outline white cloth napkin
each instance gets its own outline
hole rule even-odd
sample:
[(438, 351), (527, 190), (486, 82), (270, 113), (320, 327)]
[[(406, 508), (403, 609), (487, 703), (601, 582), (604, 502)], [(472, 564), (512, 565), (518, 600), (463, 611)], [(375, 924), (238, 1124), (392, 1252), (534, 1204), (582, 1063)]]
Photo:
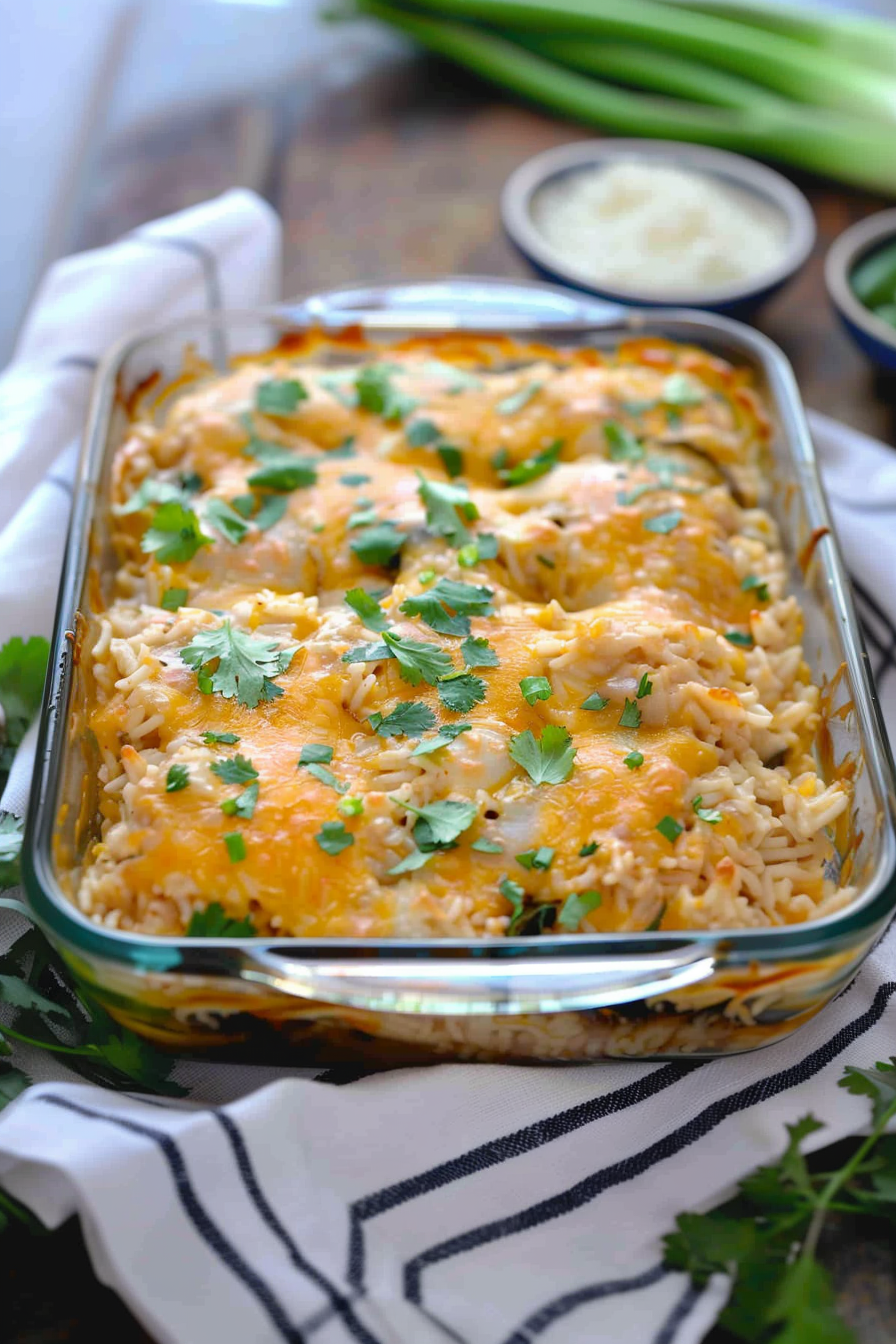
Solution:
[[(190, 1100), (177, 1103), (110, 1093), (83, 1083), (36, 1051), (16, 1060), (40, 1081), (0, 1115), (0, 1182), (51, 1227), (78, 1213), (98, 1277), (115, 1288), (154, 1337), (166, 1344), (278, 1344), (283, 1340), (373, 1344), (534, 1344), (694, 1344), (706, 1334), (726, 1297), (720, 1277), (701, 1292), (662, 1267), (660, 1240), (680, 1211), (719, 1203), (740, 1176), (781, 1151), (785, 1125), (811, 1109), (828, 1124), (807, 1146), (835, 1141), (867, 1123), (867, 1104), (834, 1086), (845, 1062), (867, 1065), (891, 1053), (896, 1025), (896, 937), (884, 938), (849, 991), (791, 1040), (758, 1053), (698, 1065), (618, 1063), (558, 1068), (447, 1065), (364, 1077), (331, 1070), (316, 1082), (308, 1072), (194, 1063), (177, 1066)], [(93, 362), (112, 341), (149, 322), (212, 303), (239, 306), (273, 300), (277, 290), (279, 225), (267, 206), (248, 193), (236, 192), (134, 234), (114, 246), (54, 266), (37, 298), (14, 362), (0, 383), (0, 638), (49, 632), (67, 512), (74, 440), (83, 422)], [(896, 454), (864, 436), (817, 415), (813, 427), (893, 730), (896, 726)], [(24, 751), (2, 804), (20, 814), (30, 766)]]

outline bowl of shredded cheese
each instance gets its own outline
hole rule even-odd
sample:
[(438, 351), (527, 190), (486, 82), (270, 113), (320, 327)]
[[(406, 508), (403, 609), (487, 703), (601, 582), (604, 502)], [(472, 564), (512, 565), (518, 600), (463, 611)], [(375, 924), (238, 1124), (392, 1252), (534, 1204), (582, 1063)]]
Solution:
[(754, 309), (796, 274), (810, 255), (816, 236), (815, 218), (806, 197), (783, 175), (742, 155), (683, 143), (642, 140), (585, 141), (544, 152), (523, 163), (505, 184), (501, 215), (510, 238), (537, 271), (564, 284), (627, 304), (681, 306), (742, 314)]

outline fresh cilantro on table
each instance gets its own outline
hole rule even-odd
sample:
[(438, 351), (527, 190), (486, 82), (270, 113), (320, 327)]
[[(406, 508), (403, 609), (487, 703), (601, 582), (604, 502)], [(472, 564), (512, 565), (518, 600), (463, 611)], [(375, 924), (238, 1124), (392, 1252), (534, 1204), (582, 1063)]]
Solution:
[(320, 848), (329, 855), (334, 856), (355, 844), (355, 838), (353, 834), (347, 831), (342, 821), (328, 821), (323, 823), (320, 830), (314, 837)]
[(548, 871), (554, 858), (555, 850), (549, 847), (543, 846), (536, 849), (532, 849), (516, 855), (516, 861), (527, 870), (533, 870)]
[(378, 712), (370, 716), (367, 722), (376, 734), (382, 737), (401, 736), (417, 737), (434, 726), (437, 718), (430, 707), (420, 702), (400, 702), (390, 713), (384, 716)]
[(464, 636), (470, 633), (470, 616), (486, 616), (492, 613), (491, 599), (495, 595), (490, 588), (441, 577), (427, 592), (407, 598), (401, 605), (400, 610), (405, 615), (418, 616), (436, 632), (456, 636)]
[[(396, 559), (407, 539), (407, 535), (399, 530), (392, 521), (387, 520), (366, 525), (350, 543), (350, 549), (364, 564), (387, 566)], [(353, 526), (352, 520), (358, 515), (352, 515), (348, 525)], [(365, 522), (368, 516), (366, 511), (364, 515)]]
[(459, 735), (471, 731), (472, 725), (463, 723), (441, 724), (435, 737), (421, 741), (411, 754), (415, 756), (429, 755), (453, 742)]
[(535, 480), (548, 473), (558, 463), (564, 440), (557, 439), (547, 448), (535, 455), (520, 462), (509, 468), (499, 469), (499, 476), (504, 483), (509, 486), (523, 485)]
[(355, 587), (345, 593), (345, 602), (356, 614), (364, 626), (378, 633), (386, 629), (388, 625), (388, 620), (378, 602), (370, 593), (359, 587)]
[(398, 661), (400, 674), (403, 680), (414, 686), (424, 680), (431, 685), (436, 685), (440, 678), (451, 672), (452, 664), (450, 656), (436, 645), (396, 635), (386, 630), (383, 634), (383, 639), (393, 657)]
[(538, 701), (545, 701), (553, 695), (553, 689), (548, 679), (543, 676), (526, 676), (519, 682), (520, 690), (523, 697), (531, 707)]
[(440, 678), (438, 685), (438, 694), (443, 704), (452, 712), (467, 713), (476, 705), (485, 701), (487, 688), (483, 680), (465, 670)]
[(166, 776), (166, 792), (171, 793), (184, 790), (189, 785), (189, 772), (187, 766), (180, 764), (175, 764), (170, 767)]
[(35, 636), (25, 640), (15, 635), (0, 647), (0, 705), (3, 711), (2, 749), (0, 749), (0, 771), (9, 771), (13, 757), (41, 703), (49, 655), (49, 643), (44, 637)]
[(500, 415), (512, 415), (525, 407), (537, 394), (541, 390), (543, 383), (539, 381), (531, 381), (498, 402), (495, 408)]
[(268, 701), (283, 695), (282, 689), (274, 684), (272, 678), (286, 670), (295, 652), (295, 647), (280, 648), (276, 642), (254, 636), (233, 626), (228, 618), (220, 626), (197, 631), (191, 644), (180, 650), (183, 661), (197, 672), (200, 690), (205, 693), (217, 692), (227, 699), (234, 698), (247, 707), (254, 708), (262, 701)]
[(415, 409), (418, 403), (415, 399), (401, 392), (394, 383), (392, 367), (382, 364), (372, 364), (360, 369), (355, 378), (355, 387), (358, 405), (362, 408), (379, 415), (386, 421), (401, 421)]
[(272, 379), (260, 383), (256, 389), (255, 406), (260, 413), (277, 416), (292, 414), (300, 402), (308, 398), (308, 392), (302, 383), (295, 379)]
[(644, 447), (635, 435), (617, 422), (609, 421), (604, 424), (604, 435), (607, 443), (609, 459), (614, 462), (637, 462), (642, 460), (645, 455)]
[(457, 839), (475, 821), (478, 811), (476, 803), (441, 800), (419, 808), (404, 800), (393, 796), (392, 801), (417, 817), (413, 830), (415, 842), (421, 850), (433, 847), (452, 846)]
[(213, 763), (209, 769), (223, 782), (229, 784), (243, 784), (258, 778), (258, 773), (251, 761), (237, 753), (234, 757), (220, 760)]
[(602, 895), (600, 891), (592, 889), (579, 893), (573, 893), (568, 896), (560, 909), (557, 919), (558, 924), (563, 928), (572, 931), (576, 931), (584, 918), (602, 903)]
[(460, 646), (460, 654), (466, 668), (473, 669), (479, 667), (495, 667), (500, 665), (498, 654), (486, 638), (469, 636), (463, 640)]
[(259, 795), (259, 785), (257, 780), (248, 784), (236, 797), (227, 799), (220, 804), (221, 812), (227, 816), (237, 816), (246, 820), (252, 820)]
[(185, 563), (192, 559), (201, 547), (213, 545), (213, 539), (202, 532), (199, 520), (195, 512), (177, 501), (173, 500), (163, 504), (155, 511), (151, 526), (142, 534), (141, 549), (145, 554), (153, 554), (160, 563)]
[(524, 768), (532, 781), (537, 785), (548, 783), (556, 784), (565, 781), (572, 772), (577, 748), (572, 746), (569, 732), (564, 727), (548, 724), (543, 728), (540, 739), (536, 739), (530, 729), (510, 738), (509, 753), (513, 760)]
[(187, 928), (187, 937), (235, 938), (255, 936), (256, 930), (249, 915), (239, 919), (228, 915), (219, 902), (212, 902), (203, 909), (194, 911)]

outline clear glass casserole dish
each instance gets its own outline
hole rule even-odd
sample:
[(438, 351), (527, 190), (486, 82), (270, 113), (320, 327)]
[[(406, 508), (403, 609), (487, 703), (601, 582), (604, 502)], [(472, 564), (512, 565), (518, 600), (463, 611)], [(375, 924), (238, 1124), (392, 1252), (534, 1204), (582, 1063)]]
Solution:
[[(287, 310), (190, 318), (128, 342), (110, 355), (98, 377), (82, 457), (63, 575), (24, 853), (25, 884), (35, 917), (70, 966), (114, 1016), (163, 1045), (299, 1063), (420, 1062), (429, 1059), (583, 1060), (605, 1057), (711, 1056), (752, 1049), (787, 1037), (847, 984), (896, 909), (893, 767), (847, 582), (833, 536), (793, 375), (782, 353), (757, 333), (730, 320), (681, 311), (638, 313), (582, 304), (549, 287), (457, 281), (323, 296)], [(187, 344), (222, 372), (233, 354), (260, 354), (317, 321), (337, 326), (360, 319), (370, 342), (472, 327), (548, 344), (610, 347), (627, 337), (647, 334), (695, 344), (752, 369), (774, 420), (769, 507), (784, 537), (790, 583), (805, 615), (804, 651), (825, 701), (821, 751), (826, 776), (849, 776), (853, 808), (838, 847), (857, 894), (853, 904), (826, 919), (774, 929), (437, 940), (150, 937), (97, 926), (79, 912), (65, 886), (88, 840), (96, 766), (77, 714), (81, 676), (72, 633), (99, 598), (111, 561), (105, 530), (111, 461), (126, 425), (125, 400), (146, 378), (159, 374), (165, 386), (179, 377)]]

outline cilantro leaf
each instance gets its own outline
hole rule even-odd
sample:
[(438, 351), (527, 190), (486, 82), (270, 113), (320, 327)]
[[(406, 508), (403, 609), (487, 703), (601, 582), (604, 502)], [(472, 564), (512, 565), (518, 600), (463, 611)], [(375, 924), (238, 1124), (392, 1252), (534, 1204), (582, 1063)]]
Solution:
[(604, 433), (607, 443), (610, 460), (614, 462), (639, 462), (645, 457), (645, 451), (643, 445), (633, 434), (617, 422), (609, 421), (604, 424)]
[(288, 500), (285, 494), (270, 494), (261, 496), (260, 507), (254, 517), (253, 521), (257, 529), (261, 532), (268, 530), (282, 519), (288, 507)]
[(774, 1344), (856, 1344), (856, 1338), (836, 1312), (836, 1298), (828, 1273), (816, 1259), (800, 1256), (786, 1267), (768, 1308), (766, 1319), (770, 1324), (783, 1326), (780, 1332), (774, 1335)]
[(481, 837), (472, 842), (470, 848), (475, 851), (490, 854), (503, 853), (504, 845), (494, 842), (484, 837)]
[(241, 737), (231, 732), (218, 733), (211, 731), (207, 731), (202, 734), (202, 740), (205, 744), (210, 745), (220, 744), (223, 745), (233, 745), (239, 743)]
[(326, 853), (332, 856), (337, 855), (355, 843), (355, 838), (353, 834), (347, 831), (342, 821), (328, 821), (323, 823), (320, 830), (314, 837), (319, 847)]
[[(491, 599), (494, 595), (492, 590), (486, 587), (444, 578), (440, 578), (431, 589), (424, 593), (410, 597), (402, 603), (400, 609), (403, 614), (421, 617), (431, 628), (440, 633), (458, 636), (468, 635), (470, 631), (469, 615), (485, 616), (492, 613)], [(448, 615), (449, 610), (455, 614)]]
[(227, 784), (242, 784), (258, 778), (258, 773), (250, 761), (238, 753), (232, 758), (223, 759), (212, 764), (210, 769), (221, 781)]
[(610, 702), (597, 692), (592, 692), (581, 705), (582, 709), (590, 711), (600, 711), (607, 707)]
[(388, 625), (388, 620), (377, 600), (369, 593), (358, 586), (346, 592), (344, 600), (349, 607), (354, 610), (363, 625), (372, 630), (379, 633), (386, 629)]
[(724, 633), (724, 638), (734, 645), (745, 648), (752, 648), (754, 645), (754, 640), (752, 634), (733, 630)]
[(262, 466), (248, 477), (247, 484), (254, 489), (265, 489), (277, 492), (289, 492), (316, 484), (318, 479), (317, 469), (314, 464), (282, 449), (278, 456), (270, 455), (262, 462)]
[(391, 367), (383, 364), (372, 364), (362, 368), (355, 378), (355, 387), (359, 406), (373, 413), (381, 415), (385, 421), (401, 421), (415, 409), (418, 403), (415, 399), (401, 392), (393, 383)]
[(309, 743), (302, 747), (298, 764), (302, 766), (313, 764), (328, 764), (333, 760), (334, 748), (328, 745)]
[(436, 685), (441, 677), (451, 672), (452, 664), (450, 656), (436, 645), (396, 635), (386, 630), (383, 635), (384, 641), (399, 664), (401, 677), (410, 684), (416, 686), (422, 679), (431, 685)]
[(657, 824), (655, 829), (661, 833), (670, 844), (674, 844), (678, 837), (683, 831), (683, 826), (670, 816), (666, 815)]
[(193, 911), (186, 933), (188, 937), (223, 937), (227, 938), (250, 937), (256, 935), (256, 930), (249, 916), (239, 919), (229, 916), (219, 902), (212, 902), (202, 910)]
[(171, 793), (180, 791), (186, 788), (189, 783), (189, 772), (187, 766), (180, 764), (175, 764), (170, 767), (166, 776), (166, 792)]
[(457, 557), (459, 565), (463, 568), (471, 568), (483, 560), (488, 560), (496, 558), (499, 549), (497, 537), (493, 534), (484, 532), (477, 534), (473, 541), (460, 547)]
[(357, 646), (353, 649), (349, 650), (341, 656), (341, 661), (348, 663), (380, 661), (394, 656), (390, 648), (385, 644), (368, 643)]
[(594, 888), (580, 893), (573, 893), (568, 896), (560, 910), (557, 921), (560, 926), (571, 931), (577, 930), (583, 919), (602, 903), (602, 893)]
[(419, 482), (418, 492), (426, 511), (426, 526), (432, 532), (445, 538), (453, 547), (460, 547), (471, 542), (471, 534), (462, 519), (471, 521), (479, 516), (476, 507), (469, 498), (469, 493), (465, 485), (431, 481), (418, 472)]
[(435, 725), (436, 718), (431, 708), (420, 702), (401, 702), (386, 717), (378, 713), (371, 715), (367, 722), (380, 737), (401, 736), (417, 737)]
[(221, 811), (228, 816), (237, 816), (243, 819), (250, 820), (253, 816), (259, 793), (259, 785), (257, 781), (252, 781), (234, 798), (228, 799), (221, 803)]
[(255, 406), (260, 413), (271, 415), (288, 415), (294, 412), (300, 401), (308, 399), (308, 392), (302, 383), (295, 379), (271, 379), (261, 383), (256, 387)]
[(870, 1069), (847, 1065), (838, 1085), (853, 1095), (865, 1095), (873, 1100), (873, 1115), (876, 1122), (880, 1120), (884, 1112), (896, 1102), (896, 1056), (891, 1056), (888, 1063), (880, 1062)]
[(142, 534), (141, 549), (146, 554), (154, 554), (160, 563), (185, 563), (192, 559), (200, 548), (213, 544), (212, 538), (203, 533), (196, 512), (173, 500), (161, 505), (156, 511), (151, 526)]
[(693, 810), (699, 819), (713, 825), (717, 824), (723, 820), (723, 814), (716, 809), (708, 808), (702, 806), (702, 795), (699, 795), (693, 799)]
[(419, 848), (451, 845), (474, 821), (479, 811), (475, 803), (446, 800), (438, 801), (419, 808), (398, 798), (391, 798), (394, 802), (418, 818), (414, 828), (414, 836)]
[(435, 442), (441, 437), (441, 432), (431, 419), (416, 419), (406, 428), (406, 437), (409, 444), (414, 447), (422, 447)]
[(669, 533), (679, 526), (683, 518), (682, 510), (670, 510), (643, 521), (643, 527), (651, 532), (664, 535)]
[(230, 542), (235, 545), (240, 543), (250, 531), (249, 526), (239, 514), (225, 501), (219, 498), (213, 498), (205, 505), (205, 521), (213, 527)]
[(526, 894), (523, 887), (505, 875), (499, 883), (499, 891), (512, 905), (512, 914), (507, 929), (507, 936), (534, 936), (552, 926), (556, 918), (556, 907), (551, 903), (537, 903), (526, 905), (525, 900)]
[(351, 541), (350, 547), (354, 554), (365, 564), (385, 566), (391, 563), (399, 554), (407, 539), (407, 535), (397, 529), (394, 523), (387, 520), (367, 526)]
[(499, 474), (502, 481), (509, 486), (523, 485), (535, 480), (548, 473), (558, 462), (563, 446), (563, 440), (557, 438), (548, 448), (531, 457), (524, 460), (510, 468), (500, 469)]
[(339, 477), (340, 483), (350, 487), (356, 487), (370, 482), (372, 479), (369, 475), (361, 473), (346, 473)]
[(556, 570), (556, 562), (549, 556), (540, 553), (536, 555), (537, 561), (544, 567), (550, 570)]
[(347, 793), (349, 785), (338, 779), (325, 765), (311, 761), (304, 766), (308, 773), (326, 786), (332, 789), (341, 795)]
[(769, 601), (769, 592), (767, 584), (756, 576), (751, 574), (745, 577), (741, 582), (740, 587), (743, 592), (755, 591), (756, 597), (758, 601), (765, 602)]
[(463, 473), (463, 455), (460, 449), (452, 445), (441, 443), (435, 448), (450, 479), (454, 479)]
[(466, 668), (489, 667), (499, 666), (499, 658), (497, 653), (486, 638), (469, 636), (463, 640), (460, 646), (460, 654)]
[(645, 672), (640, 679), (635, 698), (639, 700), (652, 694), (653, 684), (649, 677), (649, 674)]
[(8, 770), (12, 762), (12, 753), (22, 740), (41, 703), (49, 655), (49, 643), (44, 637), (34, 636), (25, 641), (16, 635), (0, 647), (0, 703), (5, 721), (4, 750), (0, 759), (0, 768)]
[(530, 729), (511, 738), (509, 748), (510, 757), (525, 769), (531, 780), (537, 785), (547, 783), (560, 783), (566, 780), (572, 772), (577, 748), (572, 747), (570, 734), (565, 728), (549, 724), (543, 728), (540, 740), (536, 740)]
[(504, 415), (510, 415), (514, 414), (526, 406), (531, 399), (541, 390), (543, 383), (539, 381), (531, 381), (497, 403), (495, 408), (498, 413)]
[(553, 689), (548, 679), (543, 676), (526, 676), (518, 683), (523, 697), (531, 707), (538, 701), (545, 701), (553, 695)]
[(639, 728), (641, 723), (641, 712), (637, 702), (626, 698), (624, 704), (623, 710), (619, 720), (619, 726), (626, 728), (635, 729)]
[(592, 841), (584, 844), (579, 851), (579, 857), (588, 857), (594, 854), (600, 846), (597, 842)]
[(176, 588), (170, 587), (163, 592), (160, 601), (160, 607), (165, 610), (172, 612), (179, 610), (187, 602), (188, 590), (185, 588)]
[(473, 725), (462, 723), (440, 725), (435, 737), (421, 741), (411, 754), (415, 756), (431, 754), (454, 741), (461, 733), (470, 732)]
[(677, 372), (670, 375), (665, 379), (662, 390), (662, 400), (665, 405), (678, 407), (701, 404), (705, 398), (703, 390), (694, 383), (692, 379), (682, 372)]
[(149, 477), (144, 479), (138, 488), (123, 505), (117, 506), (114, 511), (119, 516), (127, 515), (147, 508), (153, 504), (161, 504), (175, 501), (185, 504), (191, 492), (174, 482)]
[(542, 846), (537, 849), (532, 849), (516, 855), (516, 861), (527, 870), (535, 870), (546, 871), (550, 868), (555, 852), (551, 847)]
[(432, 850), (425, 852), (415, 848), (403, 859), (386, 871), (390, 875), (399, 875), (405, 872), (418, 870), (427, 864), (436, 851)]
[(470, 672), (464, 671), (440, 679), (438, 683), (438, 694), (444, 705), (453, 712), (466, 713), (486, 698), (486, 684)]
[[(198, 673), (200, 690), (217, 692), (227, 699), (235, 698), (243, 705), (253, 709), (263, 700), (268, 701), (281, 696), (284, 692), (270, 679), (286, 670), (295, 654), (295, 647), (279, 648), (275, 641), (259, 638), (232, 626), (228, 618), (219, 627), (198, 630), (192, 643), (180, 651), (183, 661)], [(218, 664), (213, 671), (208, 671), (212, 661)]]

